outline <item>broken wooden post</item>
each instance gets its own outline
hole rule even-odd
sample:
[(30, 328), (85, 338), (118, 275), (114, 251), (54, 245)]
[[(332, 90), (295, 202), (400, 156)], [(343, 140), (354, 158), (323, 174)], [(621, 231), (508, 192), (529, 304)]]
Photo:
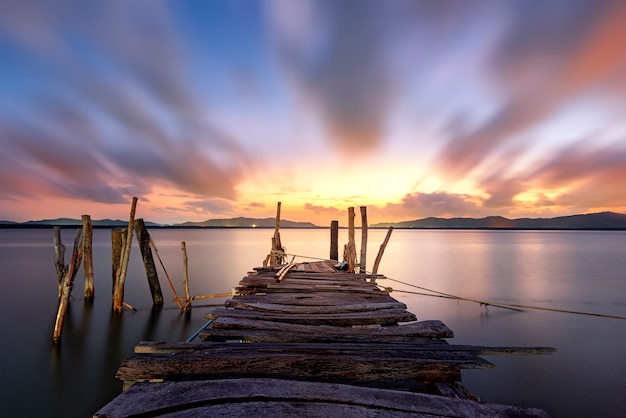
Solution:
[(272, 247), (269, 259), (269, 265), (272, 266), (278, 265), (283, 263), (285, 257), (284, 253), (284, 249), (281, 242), (279, 228), (280, 230), (280, 220), (281, 202), (277, 202), (277, 208), (276, 221), (274, 234), (272, 238)]
[(365, 206), (360, 206), (361, 218), (361, 241), (360, 258), (360, 262), (359, 267), (360, 273), (365, 273), (366, 271), (367, 244), (368, 236), (367, 211)]
[(333, 260), (338, 261), (339, 258), (338, 253), (338, 230), (339, 228), (338, 221), (335, 220), (331, 221), (330, 234), (330, 259)]
[(121, 259), (125, 245), (125, 238), (127, 234), (126, 228), (122, 228), (118, 227), (111, 230), (112, 252), (112, 296), (115, 290), (117, 281), (117, 277), (119, 277), (119, 272)]
[(354, 207), (348, 207), (348, 243), (344, 251), (344, 258), (348, 265), (347, 272), (351, 272), (354, 273), (357, 262), (356, 261), (355, 229), (354, 221), (355, 215)]
[(185, 301), (184, 310), (188, 310), (191, 309), (191, 298), (189, 289), (188, 266), (188, 259), (186, 249), (186, 243), (181, 241), (181, 246), (183, 261), (183, 285), (185, 297)]
[(147, 230), (143, 219), (135, 219), (134, 226), (141, 253), (151, 294), (152, 295), (153, 305), (163, 305), (163, 297), (153, 256), (150, 244), (150, 236)]
[(54, 262), (57, 274), (58, 282), (58, 294), (59, 298), (61, 295), (63, 284), (63, 280), (66, 274), (68, 266), (64, 262), (64, 257), (66, 248), (63, 244), (61, 238), (61, 226), (54, 226), (53, 229), (54, 254)]
[(123, 312), (124, 304), (123, 306), (124, 291), (124, 287), (130, 254), (132, 241), (134, 220), (137, 202), (137, 197), (133, 197), (132, 200), (130, 215), (125, 244), (121, 257), (120, 266), (116, 280), (113, 297), (113, 308), (114, 312), (119, 313)]
[(79, 229), (75, 238), (72, 257), (64, 278), (59, 301), (59, 305), (54, 328), (52, 342), (57, 343), (60, 338), (65, 314), (66, 314), (70, 296), (76, 274), (77, 273), (81, 263), (83, 247), (82, 238), (82, 229)]
[(93, 257), (92, 252), (93, 230), (90, 215), (82, 215), (83, 243), (83, 255), (84, 277), (84, 299), (87, 301), (93, 301), (95, 293), (94, 288), (94, 278)]
[[(380, 247), (373, 267), (371, 275), (376, 276), (377, 275), (377, 271), (381, 260), (385, 249), (387, 245), (394, 227), (390, 227), (383, 242)], [(371, 281), (375, 281), (375, 277), (372, 277)]]

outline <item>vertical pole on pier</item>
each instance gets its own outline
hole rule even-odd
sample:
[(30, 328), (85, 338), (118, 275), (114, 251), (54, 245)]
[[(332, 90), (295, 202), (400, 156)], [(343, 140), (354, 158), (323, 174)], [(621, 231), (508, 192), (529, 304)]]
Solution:
[(338, 232), (339, 226), (337, 220), (332, 220), (330, 228), (330, 259), (333, 260), (338, 261), (339, 258), (338, 253)]
[(118, 227), (111, 230), (112, 252), (112, 296), (116, 287), (117, 279), (119, 272), (121, 259), (125, 245), (125, 238), (127, 233), (126, 228), (120, 228)]
[[(390, 227), (383, 242), (380, 247), (372, 270), (372, 276), (376, 276), (377, 274), (378, 268), (384, 252), (390, 238), (392, 232), (394, 227)], [(375, 281), (375, 277), (372, 277), (371, 281)]]
[(95, 293), (94, 288), (94, 279), (93, 256), (92, 252), (93, 230), (90, 215), (82, 215), (83, 243), (83, 255), (84, 277), (84, 297), (86, 301), (93, 301)]
[(281, 242), (279, 228), (280, 230), (280, 220), (281, 202), (277, 202), (277, 208), (276, 221), (274, 235), (272, 238), (272, 247), (269, 259), (269, 265), (272, 266), (278, 265), (283, 263), (284, 259), (284, 250)]
[(163, 305), (163, 297), (154, 260), (150, 243), (150, 235), (147, 230), (143, 219), (140, 218), (135, 220), (134, 226), (142, 257), (150, 290), (152, 295), (153, 305)]
[(360, 206), (361, 220), (361, 240), (360, 259), (360, 263), (359, 268), (361, 273), (364, 273), (366, 270), (367, 247), (368, 235), (367, 210), (365, 206)]
[(186, 243), (181, 241), (181, 246), (183, 261), (183, 285), (185, 297), (185, 301), (184, 310), (189, 310), (191, 307), (191, 298), (189, 288), (188, 265), (188, 258), (186, 250)]
[(348, 207), (348, 244), (344, 248), (344, 259), (348, 264), (347, 272), (354, 272), (356, 265), (356, 256), (355, 233), (355, 226), (354, 222), (355, 214), (354, 207)]
[(63, 285), (61, 291), (61, 295), (59, 299), (59, 305), (53, 333), (53, 342), (57, 343), (61, 335), (64, 317), (66, 313), (72, 288), (73, 288), (74, 280), (80, 266), (83, 254), (82, 229), (79, 229), (75, 238), (72, 257), (63, 280)]
[(65, 264), (64, 260), (66, 247), (63, 244), (61, 238), (61, 226), (55, 226), (53, 227), (54, 257), (54, 262), (57, 274), (58, 282), (58, 296), (61, 297), (61, 295), (63, 284), (63, 280), (66, 274), (68, 266)]
[(113, 297), (113, 308), (114, 312), (119, 313), (123, 312), (124, 287), (130, 254), (132, 241), (134, 220), (137, 202), (137, 197), (133, 197), (132, 200), (130, 215), (125, 244), (121, 257), (120, 266), (116, 280)]

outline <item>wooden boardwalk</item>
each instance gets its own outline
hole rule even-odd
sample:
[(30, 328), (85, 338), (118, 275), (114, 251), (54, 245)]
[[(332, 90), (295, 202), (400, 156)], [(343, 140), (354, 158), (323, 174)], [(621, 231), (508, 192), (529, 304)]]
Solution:
[(549, 348), (486, 347), (449, 344), (446, 340), (453, 337), (452, 331), (439, 321), (420, 321), (402, 304), (378, 288), (369, 275), (346, 273), (336, 269), (333, 262), (314, 262), (256, 269), (241, 280), (234, 297), (226, 302), (224, 307), (209, 312), (206, 317), (213, 322), (199, 335), (202, 341), (193, 343), (140, 342), (134, 355), (122, 363), (116, 376), (124, 382), (124, 392), (96, 413), (95, 417), (168, 416), (194, 417), (203, 416), (269, 416), (275, 417), (316, 416), (324, 417), (363, 416), (401, 417), (410, 416), (488, 417), (493, 416), (547, 416), (543, 410), (477, 402), (473, 394), (460, 385), (462, 369), (490, 368), (494, 365), (478, 356), (482, 354), (540, 354), (554, 352)]

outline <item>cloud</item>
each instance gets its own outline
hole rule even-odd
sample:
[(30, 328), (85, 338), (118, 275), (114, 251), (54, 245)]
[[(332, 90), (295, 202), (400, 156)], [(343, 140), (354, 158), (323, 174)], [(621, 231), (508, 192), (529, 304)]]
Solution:
[(385, 14), (386, 8), (379, 2), (366, 0), (358, 3), (329, 1), (306, 2), (276, 1), (267, 3), (275, 49), (280, 61), (302, 95), (304, 104), (313, 108), (321, 117), (329, 132), (331, 142), (340, 148), (354, 152), (376, 148), (382, 141), (393, 94), (393, 86), (385, 55), (386, 44), (389, 40), (386, 32), (391, 23)]
[[(512, 2), (500, 11), (504, 29), (491, 55), (489, 72), (500, 99), (495, 111), (479, 125), (469, 130), (458, 126), (451, 125), (452, 134), (440, 153), (439, 162), (446, 175), (452, 179), (459, 179), (479, 170), (489, 171), (488, 161), (508, 147), (517, 146), (522, 137), (561, 111), (575, 103), (592, 99), (599, 90), (608, 91), (626, 82), (626, 57), (621, 40), (626, 38), (626, 26), (622, 24), (626, 10), (622, 2), (603, 2), (600, 7), (597, 2), (582, 0), (570, 2)], [(528, 139), (524, 145), (528, 148), (538, 145)]]
[(420, 218), (433, 216), (438, 217), (465, 216), (479, 216), (485, 212), (483, 208), (483, 201), (480, 197), (464, 194), (441, 192), (426, 193), (417, 192), (406, 194), (399, 203), (390, 203), (379, 209), (373, 211), (377, 217), (379, 211), (398, 217), (403, 217)]
[(176, 187), (185, 192), (227, 199), (236, 199), (235, 187), (242, 175), (242, 167), (249, 162), (238, 140), (226, 134), (208, 118), (206, 105), (197, 99), (184, 69), (190, 65), (179, 29), (165, 3), (141, 2), (106, 2), (76, 7), (10, 7), (6, 20), (12, 22), (3, 29), (22, 49), (22, 55), (29, 57), (22, 72), (31, 76), (40, 72), (37, 66), (49, 68), (49, 73), (41, 79), (39, 88), (15, 105), (2, 104), (6, 110), (0, 120), (3, 159), (10, 162), (2, 194), (9, 196), (60, 195), (110, 203), (126, 201), (128, 194), (147, 195), (157, 184)]

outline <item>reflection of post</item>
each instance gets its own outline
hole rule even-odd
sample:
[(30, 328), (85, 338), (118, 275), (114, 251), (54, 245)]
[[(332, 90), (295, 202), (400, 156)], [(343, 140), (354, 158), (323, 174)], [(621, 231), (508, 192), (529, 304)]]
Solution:
[(86, 301), (93, 301), (94, 295), (94, 270), (93, 265), (92, 244), (93, 230), (90, 215), (82, 215), (83, 241), (83, 255), (84, 277), (84, 297)]
[(186, 249), (186, 243), (181, 241), (181, 245), (183, 260), (183, 283), (185, 298), (185, 303), (184, 310), (187, 310), (191, 308), (191, 299), (189, 289), (188, 266), (188, 259)]
[(360, 272), (365, 274), (366, 268), (367, 246), (368, 235), (367, 212), (365, 205), (360, 207), (361, 217), (361, 238), (360, 261)]
[(338, 261), (338, 221), (334, 220), (331, 222), (330, 233), (330, 259), (333, 260)]
[(116, 313), (120, 313), (123, 312), (124, 287), (130, 254), (131, 250), (133, 230), (134, 220), (137, 202), (137, 197), (133, 197), (131, 206), (130, 217), (127, 232), (125, 245), (123, 249), (121, 260), (113, 296), (113, 308)]
[(61, 295), (59, 299), (59, 305), (53, 333), (53, 342), (56, 343), (60, 338), (62, 330), (63, 322), (68, 306), (70, 294), (74, 283), (74, 279), (79, 268), (82, 258), (83, 245), (82, 240), (82, 229), (79, 229), (75, 238), (72, 258), (63, 281), (63, 286), (61, 291)]
[(58, 282), (58, 296), (60, 297), (62, 292), (63, 280), (66, 274), (67, 267), (64, 263), (64, 259), (66, 247), (63, 244), (61, 238), (61, 226), (54, 226), (53, 229), (54, 254), (54, 262), (57, 274)]
[[(377, 271), (381, 260), (385, 249), (387, 245), (394, 227), (390, 227), (382, 244), (381, 245), (375, 261), (374, 266), (372, 270), (372, 276), (376, 276), (377, 275)], [(372, 277), (371, 281), (375, 281), (375, 277)]]
[(161, 289), (156, 268), (154, 261), (150, 244), (150, 236), (147, 230), (143, 219), (139, 219), (135, 220), (134, 226), (142, 257), (150, 290), (152, 295), (153, 305), (163, 305), (163, 298)]

